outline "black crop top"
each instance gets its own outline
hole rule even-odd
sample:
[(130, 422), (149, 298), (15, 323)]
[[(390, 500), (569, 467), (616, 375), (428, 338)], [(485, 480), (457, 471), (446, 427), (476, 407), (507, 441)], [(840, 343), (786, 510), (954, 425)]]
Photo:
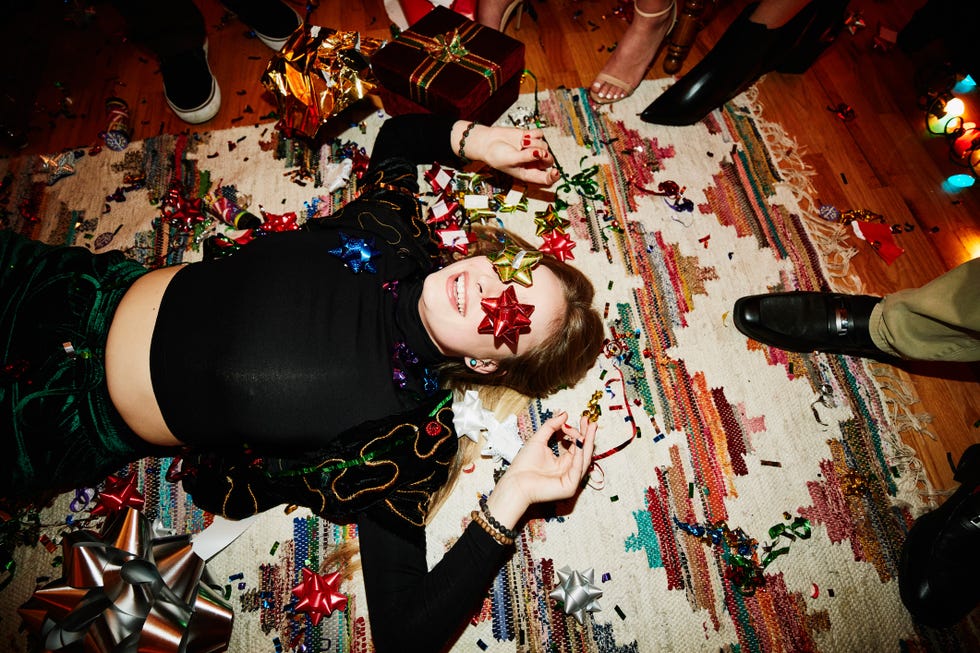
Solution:
[[(357, 199), (333, 216), (308, 223), (306, 231), (269, 235), (228, 259), (188, 265), (173, 278), (164, 296), (151, 344), (151, 373), (154, 391), (168, 425), (177, 437), (204, 450), (246, 444), (286, 458), (276, 461), (288, 466), (289, 449), (325, 447), (333, 456), (344, 440), (369, 431), (361, 423), (396, 413), (393, 424), (406, 421), (396, 415), (440, 398), (424, 399), (424, 378), (418, 370), (409, 370), (402, 389), (393, 380), (392, 347), (404, 342), (424, 365), (441, 357), (422, 326), (417, 307), (422, 280), (431, 267), (428, 235), (406, 221), (406, 214), (417, 209), (411, 194), (385, 191)], [(437, 565), (427, 568), (425, 529), (398, 510), (411, 504), (416, 485), (399, 497), (375, 503), (347, 517), (356, 520), (372, 635), (376, 651), (436, 651), (445, 648), (479, 605), (491, 580), (509, 553), (476, 524), (470, 524)], [(303, 477), (279, 478), (267, 475), (272, 459), (219, 458), (220, 473), (202, 473), (183, 480), (195, 503), (210, 511), (238, 517), (282, 503), (302, 503), (329, 517)], [(416, 192), (415, 165), (436, 161), (459, 166), (448, 141), (454, 120), (427, 116), (402, 116), (383, 123), (365, 180), (386, 180), (393, 160), (413, 171), (407, 189)], [(340, 236), (375, 239), (377, 272), (354, 273), (328, 252), (340, 246)], [(429, 490), (433, 482), (423, 479), (416, 487)], [(455, 434), (447, 442), (455, 451)], [(358, 466), (343, 471), (357, 474)]]
[[(229, 258), (185, 266), (172, 280), (163, 298), (152, 341), (151, 367), (154, 392), (168, 426), (178, 439), (191, 445), (211, 448), (247, 444), (257, 449), (316, 449), (354, 425), (411, 409), (422, 387), (397, 388), (393, 379), (392, 358), (407, 347), (422, 366), (437, 363), (442, 357), (424, 329), (417, 308), (423, 280), (415, 263), (398, 257), (393, 249), (369, 232), (343, 228), (275, 234), (260, 239)], [(371, 260), (377, 272), (352, 272), (340, 257), (328, 253), (342, 247), (342, 237), (369, 240), (378, 252)]]

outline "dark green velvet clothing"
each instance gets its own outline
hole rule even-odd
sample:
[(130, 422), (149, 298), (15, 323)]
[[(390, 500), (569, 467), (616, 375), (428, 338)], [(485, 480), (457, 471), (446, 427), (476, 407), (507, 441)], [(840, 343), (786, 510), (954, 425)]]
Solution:
[(0, 231), (0, 357), (0, 440), (4, 449), (0, 464), (0, 496), (28, 496), (47, 489), (67, 489), (97, 482), (126, 464), (155, 450), (132, 433), (112, 406), (105, 380), (104, 365), (105, 342), (114, 312), (126, 290), (146, 269), (115, 251), (97, 255), (79, 247), (52, 247), (8, 231)]

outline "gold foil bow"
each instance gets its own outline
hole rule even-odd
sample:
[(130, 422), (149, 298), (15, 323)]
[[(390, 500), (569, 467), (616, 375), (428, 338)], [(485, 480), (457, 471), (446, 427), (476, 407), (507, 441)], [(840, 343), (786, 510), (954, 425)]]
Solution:
[(340, 31), (324, 27), (307, 25), (293, 33), (280, 52), (273, 57), (262, 77), (262, 83), (276, 97), (279, 119), (278, 127), (287, 137), (302, 136), (313, 138), (318, 128), (330, 118), (373, 91), (377, 84), (369, 64), (370, 58), (386, 41), (365, 37), (354, 31)]
[(143, 650), (164, 653), (208, 653), (227, 650), (233, 622), (232, 608), (202, 578), (206, 576), (205, 561), (192, 551), (189, 535), (152, 538), (148, 523), (139, 511), (129, 508), (107, 521), (101, 534), (84, 531), (74, 531), (63, 536), (64, 576), (40, 589), (18, 610), (28, 629), (39, 637), (44, 650), (56, 650), (78, 642), (85, 653), (136, 653)]
[(433, 37), (433, 40), (425, 45), (425, 50), (429, 56), (443, 63), (455, 63), (459, 61), (470, 54), (466, 48), (457, 29), (453, 29), (447, 33)]

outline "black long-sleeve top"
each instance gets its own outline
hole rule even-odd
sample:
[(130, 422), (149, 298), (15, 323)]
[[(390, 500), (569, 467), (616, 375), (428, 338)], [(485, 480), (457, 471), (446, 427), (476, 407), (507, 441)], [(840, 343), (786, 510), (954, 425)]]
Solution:
[[(422, 522), (431, 492), (446, 481), (446, 469), (456, 449), (456, 437), (439, 394), (427, 397), (428, 381), (423, 368), (442, 359), (422, 325), (417, 306), (424, 276), (432, 269), (432, 242), (416, 211), (416, 165), (436, 161), (459, 164), (449, 144), (453, 121), (425, 115), (391, 118), (381, 128), (365, 178), (368, 191), (332, 216), (312, 222), (305, 231), (268, 235), (227, 259), (189, 265), (175, 276), (163, 298), (151, 348), (153, 386), (167, 423), (178, 438), (200, 449), (221, 450), (248, 447), (249, 456), (224, 456), (210, 470), (204, 456), (197, 474), (184, 482), (197, 504), (234, 518), (281, 503), (301, 503), (334, 520), (356, 520), (373, 638), (378, 651), (434, 651), (442, 649), (466, 623), (509, 551), (472, 523), (432, 571), (427, 566), (425, 531)], [(371, 241), (373, 270), (354, 272), (336, 253), (351, 238)], [(349, 460), (376, 455), (371, 465), (344, 466)], [(311, 490), (309, 478), (320, 479)]]

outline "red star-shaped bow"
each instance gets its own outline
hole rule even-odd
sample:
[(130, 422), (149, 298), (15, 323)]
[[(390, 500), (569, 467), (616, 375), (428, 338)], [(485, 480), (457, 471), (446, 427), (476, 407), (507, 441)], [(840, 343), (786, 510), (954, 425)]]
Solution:
[(455, 173), (451, 171), (443, 170), (440, 164), (436, 163), (428, 170), (424, 172), (424, 177), (428, 182), (433, 191), (437, 193), (443, 193), (447, 191)]
[(341, 581), (341, 576), (339, 572), (323, 575), (317, 574), (306, 568), (302, 568), (303, 581), (292, 589), (292, 593), (300, 599), (293, 609), (298, 612), (305, 612), (309, 614), (314, 626), (318, 625), (323, 616), (329, 616), (333, 611), (346, 609), (348, 597), (337, 591)]
[(478, 327), (478, 333), (492, 333), (496, 339), (503, 340), (516, 349), (519, 336), (522, 332), (528, 331), (531, 323), (530, 317), (534, 310), (534, 306), (530, 304), (521, 304), (517, 302), (516, 292), (513, 286), (508, 286), (499, 297), (482, 299), (481, 306), (486, 315)]
[(128, 506), (138, 510), (142, 509), (145, 503), (144, 498), (136, 488), (136, 475), (121, 478), (114, 475), (109, 475), (104, 489), (100, 492), (97, 498), (97, 503), (90, 512), (91, 517), (95, 517), (111, 513), (122, 509)]
[(477, 239), (476, 235), (461, 228), (455, 221), (450, 221), (445, 228), (434, 230), (439, 238), (439, 248), (443, 249), (456, 251), (465, 256), (468, 252), (470, 244), (475, 243)]
[(559, 231), (553, 231), (543, 236), (544, 242), (539, 249), (542, 252), (550, 253), (561, 261), (564, 261), (575, 258), (571, 251), (577, 245), (571, 239), (567, 233)]
[(161, 203), (164, 218), (174, 224), (179, 228), (185, 231), (189, 231), (199, 224), (204, 222), (208, 219), (204, 214), (201, 198), (185, 198), (182, 194), (180, 188), (173, 185), (166, 193)]

